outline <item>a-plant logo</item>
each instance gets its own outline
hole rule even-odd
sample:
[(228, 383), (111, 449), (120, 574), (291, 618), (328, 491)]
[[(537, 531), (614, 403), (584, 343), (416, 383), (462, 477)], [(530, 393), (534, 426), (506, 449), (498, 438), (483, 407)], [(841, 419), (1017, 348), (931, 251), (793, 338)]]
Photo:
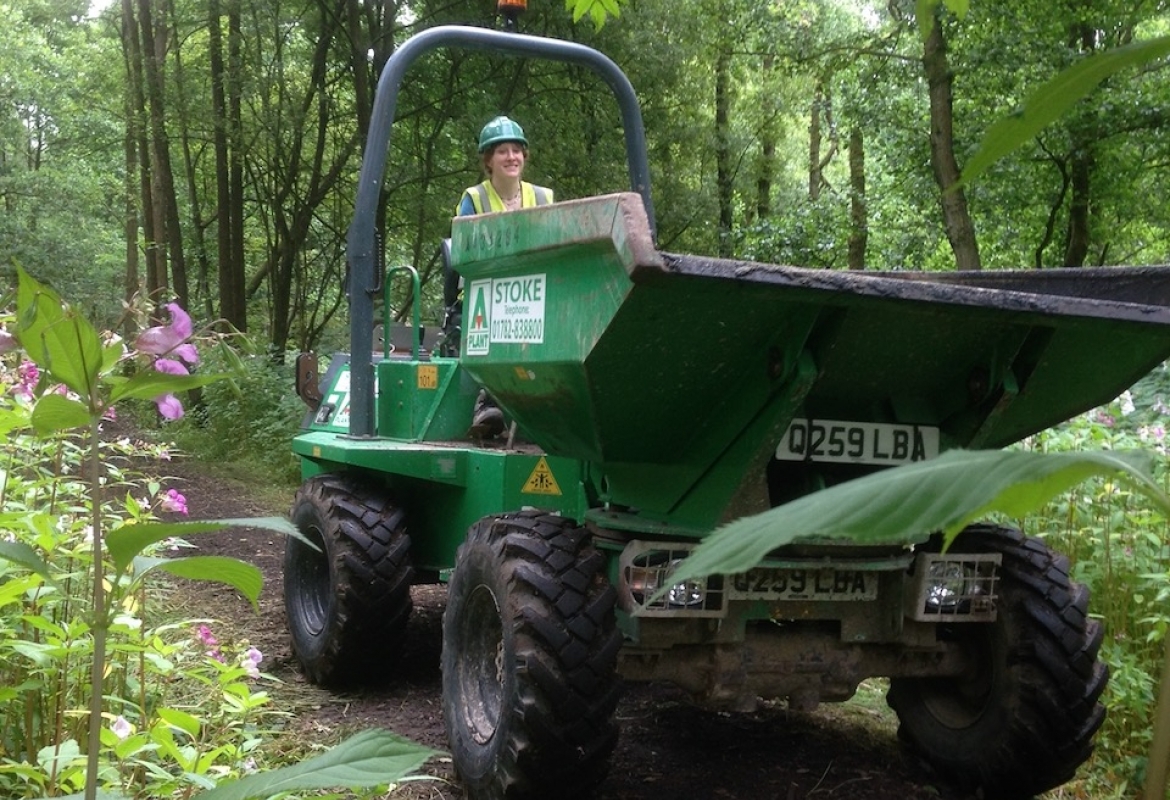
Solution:
[(490, 339), (490, 321), (489, 306), (487, 299), (491, 284), (490, 280), (472, 282), (469, 287), (470, 306), (471, 310), (470, 323), (467, 329), (467, 340), (464, 352), (468, 355), (485, 355), (489, 353)]

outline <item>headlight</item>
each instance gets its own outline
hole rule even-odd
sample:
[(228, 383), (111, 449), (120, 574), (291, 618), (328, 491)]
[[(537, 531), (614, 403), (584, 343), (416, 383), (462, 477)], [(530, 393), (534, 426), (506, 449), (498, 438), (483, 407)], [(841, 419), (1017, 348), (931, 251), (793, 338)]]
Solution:
[(701, 580), (692, 580), (671, 584), (670, 576), (682, 562), (682, 559), (653, 558), (658, 554), (648, 554), (637, 560), (645, 563), (636, 563), (627, 568), (626, 578), (632, 595), (638, 604), (644, 606), (650, 603), (653, 597), (664, 587), (668, 587), (663, 597), (659, 598), (652, 603), (653, 607), (664, 608), (688, 608), (703, 605), (706, 594), (706, 582)]
[(970, 573), (961, 562), (939, 561), (931, 563), (928, 572), (927, 605), (934, 613), (953, 612), (964, 594), (965, 581)]
[(923, 621), (991, 621), (995, 619), (998, 584), (998, 570), (1002, 556), (996, 553), (945, 554), (921, 553), (916, 556), (912, 577), (912, 590), (907, 596), (907, 613), (910, 618)]

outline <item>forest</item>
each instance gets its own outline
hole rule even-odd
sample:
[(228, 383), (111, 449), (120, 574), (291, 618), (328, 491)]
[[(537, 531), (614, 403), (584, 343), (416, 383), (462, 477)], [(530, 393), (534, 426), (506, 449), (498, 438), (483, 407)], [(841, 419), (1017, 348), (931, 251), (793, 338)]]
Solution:
[[(930, 20), (918, 20), (913, 0), (630, 0), (574, 21), (573, 2), (533, 0), (520, 19), (520, 31), (582, 42), (608, 55), (627, 73), (642, 103), (662, 249), (829, 269), (926, 270), (1072, 267), (1166, 262), (1170, 228), (1167, 63), (1158, 59), (1114, 75), (1058, 121), (976, 180), (955, 188), (960, 170), (993, 121), (1011, 115), (1030, 91), (1079, 59), (1170, 32), (1169, 4), (1159, 0), (992, 1), (938, 4)], [(176, 301), (200, 321), (247, 333), (273, 353), (337, 347), (345, 330), (345, 238), (378, 74), (396, 47), (415, 32), (443, 23), (498, 27), (492, 0), (119, 0), (1, 0), (6, 45), (0, 53), (0, 270), (21, 264), (105, 324), (117, 324), (125, 300)], [(577, 66), (447, 50), (415, 64), (399, 99), (384, 188), (381, 230), (388, 263), (413, 265), (424, 277), (424, 309), (438, 314), (437, 253), (461, 189), (479, 179), (474, 139), (482, 123), (502, 112), (521, 120), (532, 144), (528, 177), (566, 199), (628, 188), (620, 116), (606, 86)]]
[[(248, 474), (286, 503), (300, 471), (288, 442), (303, 412), (291, 388), (291, 353), (344, 349), (348, 335), (346, 241), (380, 73), (409, 36), (438, 25), (501, 26), (493, 0), (0, 0), (0, 277), (0, 429), (5, 435), (5, 463), (0, 468), (0, 796), (36, 797), (114, 786), (140, 797), (183, 796), (316, 754), (318, 729), (286, 746), (283, 720), (299, 702), (276, 688), (293, 667), (259, 650), (286, 647), (283, 625), (209, 628), (214, 612), (161, 588), (149, 614), (134, 547), (179, 548), (172, 525), (189, 511), (234, 515), (252, 499), (225, 497), (220, 478), (171, 462), (172, 443), (155, 440), (159, 382), (183, 394), (193, 413), (167, 429), (177, 455)], [(579, 42), (605, 53), (628, 75), (641, 104), (661, 250), (833, 270), (1031, 270), (1170, 263), (1169, 0), (529, 0), (519, 31)], [(444, 49), (418, 60), (399, 94), (377, 226), (387, 265), (418, 269), (426, 325), (442, 314), (441, 247), (462, 188), (481, 180), (476, 138), (485, 122), (502, 113), (522, 122), (531, 146), (526, 179), (555, 189), (558, 202), (630, 188), (620, 111), (602, 80), (574, 65)], [(1090, 589), (1102, 636), (1086, 645), (1109, 670), (1085, 695), (1109, 708), (1080, 773), (1050, 798), (1129, 798), (1140, 783), (1165, 785), (1165, 749), (1154, 735), (1160, 676), (1169, 675), (1170, 536), (1165, 517), (1122, 481), (1100, 477), (1013, 523), (1067, 555), (1057, 568)], [(1142, 449), (1151, 456), (1152, 482), (1166, 492), (1170, 374), (1165, 364), (1116, 400), (1023, 440), (1016, 449), (1048, 453)], [(1111, 56), (1125, 68), (1100, 72), (1093, 89), (972, 179), (965, 171), (1004, 121), (1023, 120), (1037, 89), (1072, 68)], [(159, 337), (205, 347), (197, 375), (158, 366)], [(120, 330), (145, 369), (132, 369), (119, 341), (96, 331)], [(881, 704), (884, 687), (865, 687), (860, 704)], [(69, 432), (84, 424), (91, 430), (88, 450)], [(57, 575), (67, 591), (41, 591)]]

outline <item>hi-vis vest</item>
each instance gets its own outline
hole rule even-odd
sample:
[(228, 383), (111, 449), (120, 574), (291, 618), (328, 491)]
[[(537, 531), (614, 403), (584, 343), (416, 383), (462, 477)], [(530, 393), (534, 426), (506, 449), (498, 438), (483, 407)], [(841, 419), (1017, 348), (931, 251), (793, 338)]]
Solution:
[[(504, 202), (499, 196), (491, 182), (487, 180), (480, 184), (470, 187), (465, 191), (465, 195), (470, 196), (476, 215), (488, 212), (501, 212), (506, 210)], [(521, 186), (521, 208), (529, 208), (553, 203), (553, 190), (522, 181)], [(457, 207), (456, 214), (460, 212)]]

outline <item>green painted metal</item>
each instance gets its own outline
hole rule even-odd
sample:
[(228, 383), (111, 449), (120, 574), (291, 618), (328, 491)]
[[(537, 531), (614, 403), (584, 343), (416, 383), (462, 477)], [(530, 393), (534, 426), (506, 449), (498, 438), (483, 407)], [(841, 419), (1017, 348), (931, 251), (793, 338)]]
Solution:
[(666, 254), (655, 251), (637, 195), (623, 193), (508, 214), (454, 220), (451, 259), (466, 281), (462, 365), (519, 423), (526, 435), (549, 452), (590, 463), (602, 478), (606, 502), (636, 509), (643, 518), (688, 529), (708, 529), (719, 521), (767, 507), (761, 478), (777, 442), (794, 417), (937, 426), (945, 447), (1001, 447), (1110, 399), (1170, 354), (1170, 297), (1149, 297), (1146, 305), (1080, 297), (1045, 280), (1034, 294), (1023, 277), (1007, 292), (964, 285), (953, 277), (939, 285), (889, 274), (822, 272)]
[[(1110, 399), (1170, 354), (1170, 280), (1147, 271), (1151, 290), (1140, 304), (1127, 288), (1123, 300), (1080, 297), (1087, 292), (1109, 296), (1116, 270), (1038, 276), (1016, 273), (1006, 289), (988, 288), (983, 276), (932, 282), (919, 276), (815, 271), (666, 254), (656, 250), (639, 196), (627, 192), (510, 213), (455, 219), (451, 263), (465, 277), (464, 335), (460, 359), (389, 355), (376, 362), (376, 437), (350, 437), (346, 410), (352, 393), (344, 357), (326, 375), (326, 407), (295, 447), (308, 460), (379, 475), (421, 497), (424, 518), (462, 524), (492, 513), (537, 503), (521, 496), (510, 506), (500, 497), (507, 483), (495, 458), (517, 458), (531, 470), (531, 456), (484, 450), (465, 436), (478, 386), (486, 386), (519, 427), (522, 439), (572, 467), (575, 499), (535, 498), (605, 528), (656, 535), (700, 536), (720, 522), (765, 509), (774, 501), (766, 476), (776, 447), (794, 418), (938, 427), (942, 447), (1001, 447)], [(442, 534), (434, 558), (449, 567), (461, 528)]]
[(388, 337), (393, 323), (392, 279), (395, 274), (405, 274), (411, 279), (412, 323), (412, 343), (411, 358), (416, 361), (420, 360), (421, 350), (420, 332), (421, 328), (421, 287), (420, 276), (414, 267), (407, 265), (388, 268), (384, 282), (383, 311), (383, 326), (384, 336)]
[(303, 460), (305, 477), (325, 471), (354, 473), (380, 482), (393, 503), (407, 512), (412, 537), (411, 557), (416, 569), (438, 571), (453, 566), (455, 553), (469, 527), (483, 517), (527, 507), (539, 507), (581, 520), (590, 504), (581, 462), (534, 452), (376, 439), (355, 439), (329, 431), (311, 431), (294, 439), (294, 450)]

